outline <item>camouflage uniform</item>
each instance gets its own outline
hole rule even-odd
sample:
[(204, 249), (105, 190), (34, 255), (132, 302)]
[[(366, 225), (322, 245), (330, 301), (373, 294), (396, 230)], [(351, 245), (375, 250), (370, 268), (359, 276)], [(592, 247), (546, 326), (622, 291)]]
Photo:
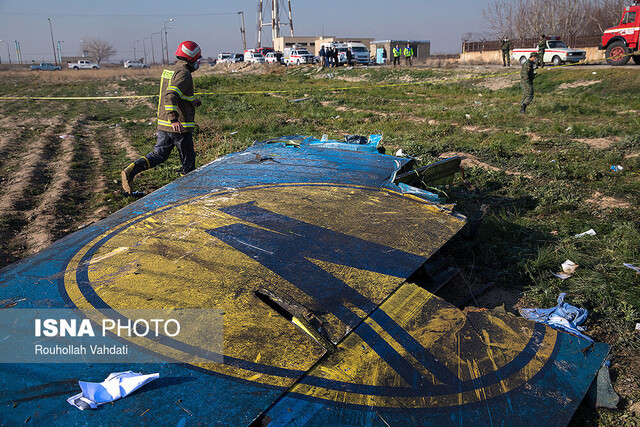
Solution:
[(507, 63), (510, 67), (510, 59), (511, 41), (507, 38), (505, 38), (502, 43), (501, 47), (502, 53), (503, 66), (507, 66)]
[(541, 38), (538, 42), (538, 63), (541, 68), (544, 68), (544, 55), (546, 48), (546, 38)]
[(521, 102), (521, 112), (526, 114), (526, 108), (532, 101), (534, 97), (534, 91), (533, 82), (535, 75), (533, 66), (533, 62), (529, 59), (528, 59), (523, 63), (520, 74), (521, 78), (521, 87), (523, 91), (523, 98)]

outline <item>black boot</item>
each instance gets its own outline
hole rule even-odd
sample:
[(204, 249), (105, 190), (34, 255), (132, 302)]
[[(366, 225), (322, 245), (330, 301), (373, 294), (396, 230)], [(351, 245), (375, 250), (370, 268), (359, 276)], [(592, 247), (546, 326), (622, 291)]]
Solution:
[(123, 170), (121, 174), (122, 182), (122, 188), (126, 193), (131, 194), (132, 192), (132, 183), (135, 176), (139, 173), (145, 170), (149, 169), (150, 165), (148, 160), (146, 157), (142, 157), (132, 163)]
[(521, 105), (520, 113), (523, 114), (527, 114), (526, 109), (527, 108), (526, 105)]

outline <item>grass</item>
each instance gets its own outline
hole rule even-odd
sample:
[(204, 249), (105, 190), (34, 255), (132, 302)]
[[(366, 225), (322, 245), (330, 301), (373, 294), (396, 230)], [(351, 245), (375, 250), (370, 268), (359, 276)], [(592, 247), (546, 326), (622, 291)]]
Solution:
[[(194, 75), (197, 91), (207, 93), (197, 114), (198, 130), (194, 136), (199, 166), (225, 154), (241, 150), (256, 141), (294, 133), (340, 139), (346, 134), (384, 134), (384, 142), (390, 152), (400, 149), (428, 164), (444, 152), (464, 152), (500, 170), (468, 166), (465, 178), (475, 186), (472, 191), (460, 182), (445, 190), (458, 211), (471, 218), (483, 203), (492, 208), (477, 237), (471, 242), (461, 239), (453, 241), (451, 253), (474, 268), (474, 272), (484, 281), (492, 281), (519, 295), (521, 306), (551, 307), (560, 292), (568, 292), (567, 301), (590, 309), (589, 334), (612, 345), (612, 372), (625, 378), (635, 378), (636, 386), (623, 391), (623, 408), (640, 399), (637, 360), (623, 356), (640, 351), (640, 341), (634, 327), (640, 320), (640, 276), (621, 265), (625, 262), (640, 265), (640, 115), (640, 75), (633, 69), (571, 67), (540, 72), (535, 82), (536, 96), (527, 116), (518, 114), (520, 96), (517, 72), (495, 91), (485, 85), (498, 77), (486, 70), (444, 68), (414, 69), (370, 68), (323, 70), (307, 67), (275, 68), (263, 73), (213, 73), (203, 70)], [(1, 133), (12, 131), (6, 122), (30, 116), (55, 117), (63, 104), (65, 118), (83, 114), (99, 127), (95, 137), (104, 141), (103, 152), (108, 191), (83, 203), (91, 210), (101, 203), (113, 211), (136, 199), (123, 196), (118, 187), (119, 172), (128, 162), (124, 151), (112, 141), (116, 125), (121, 126), (133, 146), (143, 155), (153, 147), (156, 97), (145, 100), (101, 101), (3, 101)], [(46, 73), (10, 72), (0, 81), (0, 93), (8, 95), (54, 96), (124, 94), (156, 95), (158, 69)], [(177, 178), (180, 166), (176, 153), (166, 163), (137, 177), (136, 186), (150, 192)], [(573, 422), (605, 425), (624, 423), (624, 411), (592, 411), (582, 407)], [(567, 258), (580, 265), (574, 277), (563, 282), (552, 275)], [(574, 235), (594, 227), (598, 235), (576, 239)], [(588, 143), (595, 138), (605, 138), (605, 144), (599, 147)], [(623, 172), (611, 172), (610, 165), (623, 165)], [(0, 164), (3, 171), (12, 170), (9, 161)], [(296, 103), (288, 101), (307, 96), (312, 99)], [(37, 131), (26, 131), (24, 137), (30, 138)], [(365, 89), (340, 90), (354, 85)], [(15, 224), (15, 217), (0, 220)], [(245, 91), (265, 93), (236, 94)]]

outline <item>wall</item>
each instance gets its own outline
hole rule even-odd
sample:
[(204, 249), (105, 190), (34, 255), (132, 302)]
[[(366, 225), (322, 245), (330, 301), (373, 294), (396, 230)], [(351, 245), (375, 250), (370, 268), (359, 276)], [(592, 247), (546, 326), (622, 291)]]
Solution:
[[(502, 64), (502, 52), (499, 50), (495, 51), (473, 52), (464, 53), (460, 55), (460, 64)], [(598, 50), (597, 47), (591, 47), (587, 48), (579, 48), (586, 51), (586, 60), (589, 62), (596, 62), (604, 60), (604, 51)]]

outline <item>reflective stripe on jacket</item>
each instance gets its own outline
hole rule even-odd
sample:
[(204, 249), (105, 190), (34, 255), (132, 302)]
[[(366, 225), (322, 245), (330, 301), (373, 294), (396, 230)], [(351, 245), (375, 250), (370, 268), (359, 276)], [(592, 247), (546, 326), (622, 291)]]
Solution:
[(393, 53), (394, 57), (399, 57), (401, 53), (401, 49), (399, 48), (393, 48)]
[(405, 48), (404, 51), (404, 56), (408, 57), (413, 56), (413, 49), (411, 48)]
[(184, 128), (186, 132), (192, 132), (195, 127), (194, 87), (192, 77), (188, 65), (185, 61), (179, 60), (175, 66), (171, 69), (163, 71), (160, 92), (160, 98), (158, 108), (158, 130), (169, 132), (174, 132), (171, 126), (171, 122), (180, 122)]

